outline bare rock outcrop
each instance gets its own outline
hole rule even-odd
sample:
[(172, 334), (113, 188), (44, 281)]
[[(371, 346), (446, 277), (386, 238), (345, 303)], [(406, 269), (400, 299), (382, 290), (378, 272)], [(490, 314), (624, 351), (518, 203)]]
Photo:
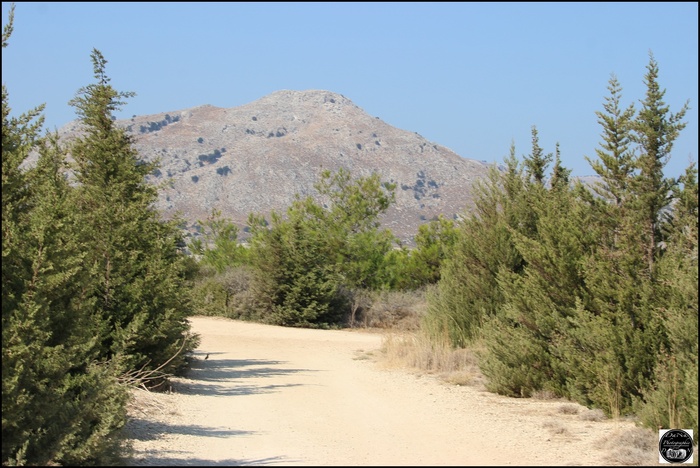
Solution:
[[(272, 210), (283, 212), (296, 195), (314, 194), (314, 185), (323, 169), (334, 171), (343, 166), (355, 176), (366, 176), (377, 172), (384, 181), (396, 183), (396, 202), (382, 218), (382, 225), (409, 244), (419, 225), (441, 214), (451, 218), (464, 212), (471, 207), (473, 183), (487, 174), (488, 167), (486, 163), (461, 157), (449, 149), (427, 140), (418, 134), (392, 127), (377, 117), (372, 117), (344, 96), (323, 90), (299, 91), (282, 90), (248, 104), (228, 109), (206, 105), (185, 110), (142, 116), (116, 122), (135, 136), (135, 146), (146, 160), (160, 160), (160, 170), (150, 179), (155, 183), (167, 181), (169, 186), (161, 191), (157, 207), (167, 218), (178, 212), (190, 223), (206, 218), (215, 208), (243, 227), (250, 212), (268, 214)], [(65, 133), (75, 129), (74, 123), (64, 127)]]

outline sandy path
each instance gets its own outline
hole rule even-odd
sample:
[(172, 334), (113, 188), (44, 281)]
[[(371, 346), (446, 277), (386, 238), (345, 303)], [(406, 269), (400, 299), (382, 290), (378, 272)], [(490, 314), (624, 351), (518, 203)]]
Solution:
[(194, 367), (187, 377), (175, 380), (172, 394), (148, 394), (127, 427), (135, 453), (131, 465), (338, 465), (425, 465), (609, 465), (610, 443), (621, 439), (634, 424), (622, 421), (587, 421), (582, 416), (587, 410), (581, 407), (579, 413), (562, 412), (563, 402), (505, 398), (473, 388), (447, 385), (431, 377), (394, 370), (384, 370), (371, 360), (361, 359), (364, 353), (381, 347), (381, 335), (371, 333), (284, 328), (209, 317), (193, 317), (192, 329), (203, 337)]

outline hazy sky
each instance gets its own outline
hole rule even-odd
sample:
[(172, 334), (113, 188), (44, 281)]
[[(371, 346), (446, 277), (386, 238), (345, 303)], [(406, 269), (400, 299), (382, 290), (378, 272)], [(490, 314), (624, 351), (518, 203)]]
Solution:
[[(413, 131), (468, 158), (501, 163), (514, 141), (519, 158), (531, 151), (531, 127), (536, 125), (544, 152), (553, 152), (559, 141), (563, 163), (577, 175), (593, 174), (583, 155), (594, 157), (601, 131), (595, 112), (601, 110), (612, 72), (623, 86), (623, 104), (639, 103), (645, 92), (643, 81), (651, 50), (659, 65), (661, 86), (666, 90), (665, 101), (675, 113), (689, 99), (691, 108), (666, 170), (667, 176), (679, 176), (698, 155), (698, 2), (561, 3), (235, 3), (180, 2), (164, 3), (44, 3), (22, 2), (16, 3), (14, 29), (9, 46), (2, 51), (2, 81), (7, 87), (14, 116), (45, 102), (46, 127), (53, 130), (75, 119), (74, 109), (67, 104), (79, 88), (93, 82), (91, 49), (99, 49), (108, 61), (107, 72), (117, 90), (135, 92), (117, 118), (176, 111), (205, 104), (227, 108), (247, 104), (277, 90), (326, 90), (342, 94), (371, 115), (401, 129)], [(3, 27), (11, 4), (2, 2)]]

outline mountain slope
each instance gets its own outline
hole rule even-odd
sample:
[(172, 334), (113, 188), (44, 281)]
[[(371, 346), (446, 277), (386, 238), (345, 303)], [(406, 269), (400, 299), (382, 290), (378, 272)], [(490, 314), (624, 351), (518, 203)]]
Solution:
[[(180, 111), (143, 116), (117, 121), (134, 135), (138, 151), (147, 160), (160, 159), (160, 170), (153, 182), (168, 182), (170, 186), (162, 191), (157, 207), (167, 218), (179, 212), (191, 223), (204, 218), (215, 208), (243, 227), (250, 212), (268, 214), (271, 210), (284, 211), (297, 195), (315, 194), (313, 187), (323, 169), (336, 170), (343, 166), (355, 176), (366, 176), (376, 172), (384, 181), (397, 183), (396, 202), (381, 220), (384, 225), (407, 243), (417, 231), (418, 226), (440, 214), (452, 217), (471, 206), (472, 184), (486, 174), (488, 167), (485, 163), (463, 158), (446, 148), (427, 140), (418, 134), (395, 128), (368, 114), (342, 95), (326, 91), (284, 91), (273, 93), (249, 104), (227, 109), (207, 105)], [(61, 130), (69, 133), (77, 128), (74, 122)]]

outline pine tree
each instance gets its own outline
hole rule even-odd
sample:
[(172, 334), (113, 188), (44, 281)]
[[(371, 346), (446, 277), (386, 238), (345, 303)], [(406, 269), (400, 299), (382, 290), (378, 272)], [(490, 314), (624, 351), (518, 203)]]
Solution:
[[(598, 151), (599, 161), (591, 163), (606, 183), (596, 191), (604, 197), (603, 202), (579, 191), (593, 214), (591, 227), (599, 232), (596, 246), (582, 263), (583, 273), (592, 300), (578, 306), (571, 322), (573, 326), (558, 348), (565, 367), (572, 370), (567, 386), (572, 396), (583, 404), (601, 407), (610, 415), (629, 413), (635, 401), (642, 397), (643, 390), (653, 384), (659, 349), (668, 348), (668, 338), (663, 315), (653, 311), (663, 308), (668, 288), (657, 278), (656, 265), (661, 258), (662, 213), (668, 206), (674, 183), (663, 176), (662, 170), (677, 134), (685, 126), (680, 121), (685, 112), (686, 106), (676, 115), (669, 114), (657, 82), (658, 68), (652, 56), (645, 79), (648, 94), (636, 119), (631, 105), (625, 112), (619, 109), (620, 87), (616, 80), (612, 79), (609, 87), (611, 94), (604, 107), (606, 113), (598, 113), (603, 130), (602, 150)], [(637, 143), (638, 157), (633, 156), (630, 143)]]
[[(697, 384), (686, 384), (685, 378), (697, 380), (697, 234), (697, 171), (693, 164), (678, 181), (664, 176), (663, 169), (670, 157), (674, 142), (688, 123), (682, 121), (689, 107), (688, 101), (675, 115), (664, 101), (665, 92), (658, 83), (659, 67), (651, 51), (644, 82), (647, 88), (645, 99), (641, 101), (641, 109), (633, 126), (633, 141), (638, 144), (640, 152), (637, 162), (639, 173), (633, 182), (636, 198), (634, 207), (638, 214), (634, 219), (642, 228), (640, 243), (643, 247), (646, 265), (645, 272), (652, 285), (648, 307), (656, 312), (649, 320), (660, 336), (657, 348), (661, 350), (651, 384), (647, 380), (642, 387), (649, 389), (644, 396), (648, 402), (644, 409), (645, 422), (672, 427), (681, 423), (691, 424), (697, 429)], [(683, 184), (683, 189), (678, 188), (678, 182)]]
[(424, 326), (433, 339), (440, 340), (447, 335), (452, 345), (463, 347), (478, 337), (484, 320), (498, 312), (504, 300), (497, 278), (500, 271), (508, 271), (519, 275), (524, 265), (522, 257), (514, 247), (511, 228), (530, 232), (529, 211), (524, 194), (526, 188), (524, 170), (515, 157), (515, 146), (511, 145), (510, 156), (505, 160), (507, 169), (503, 172), (493, 166), (485, 180), (476, 182), (475, 191), (475, 207), (473, 212), (458, 224), (456, 236), (450, 257), (446, 258), (441, 268), (441, 279), (428, 295), (428, 311)]
[(555, 156), (555, 162), (552, 171), (551, 184), (551, 188), (556, 191), (565, 190), (569, 189), (571, 170), (566, 168), (562, 165), (559, 143), (556, 143)]
[(658, 287), (655, 291), (655, 309), (662, 322), (664, 331), (668, 339), (662, 347), (654, 373), (654, 378), (643, 391), (637, 407), (642, 422), (648, 427), (681, 428), (692, 428), (697, 443), (698, 419), (698, 197), (697, 168), (693, 162), (680, 178), (674, 189), (674, 203), (667, 226), (667, 250), (658, 263)]
[(377, 174), (353, 179), (348, 170), (342, 169), (333, 174), (325, 170), (316, 186), (320, 196), (318, 200), (312, 197), (297, 198), (287, 210), (285, 219), (278, 213), (273, 213), (270, 225), (262, 218), (252, 215), (249, 220), (252, 236), (250, 257), (255, 273), (254, 289), (262, 316), (267, 315), (269, 320), (281, 325), (308, 326), (327, 326), (341, 322), (347, 310), (347, 302), (343, 292), (349, 288), (372, 288), (388, 282), (383, 261), (395, 238), (388, 231), (379, 231), (378, 216), (388, 208), (393, 199), (393, 185), (381, 183)]
[[(23, 288), (23, 283), (30, 268), (23, 257), (18, 230), (22, 229), (21, 224), (26, 221), (29, 209), (29, 188), (21, 165), (28, 156), (30, 151), (37, 143), (44, 119), (41, 114), (44, 108), (42, 105), (17, 117), (10, 117), (9, 94), (3, 82), (2, 87), (2, 226), (3, 233), (2, 262), (2, 302), (3, 318), (6, 311), (13, 310), (16, 306)], [(13, 30), (14, 6), (10, 9), (8, 23), (4, 26), (2, 36), (2, 48), (6, 48)]]
[[(582, 273), (590, 299), (579, 302), (570, 321), (571, 327), (558, 343), (557, 356), (562, 362), (563, 368), (569, 371), (567, 390), (571, 398), (585, 405), (601, 408), (611, 417), (631, 413), (634, 398), (640, 395), (640, 389), (649, 383), (657, 356), (655, 352), (663, 338), (658, 325), (651, 312), (653, 305), (653, 286), (644, 274), (644, 257), (635, 247), (639, 245), (638, 237), (628, 235), (629, 227), (622, 225), (620, 235), (597, 235), (599, 242), (609, 239), (615, 241), (615, 247), (600, 244), (581, 260)], [(591, 218), (591, 229), (601, 232), (607, 227), (596, 227), (595, 218)]]
[(680, 245), (682, 249), (691, 253), (694, 247), (693, 238), (693, 233), (698, 233), (698, 172), (697, 163), (692, 162), (686, 169), (684, 174), (679, 177), (673, 188), (673, 200), (669, 213), (665, 216), (664, 231), (666, 238), (671, 242)]
[(379, 216), (386, 211), (395, 199), (395, 184), (383, 183), (376, 173), (366, 177), (353, 178), (351, 173), (345, 168), (340, 168), (337, 172), (323, 171), (315, 187), (319, 194), (320, 204), (310, 198), (306, 199), (304, 209), (323, 224), (326, 235), (329, 239), (329, 247), (337, 255), (336, 262), (344, 279), (344, 284), (351, 288), (377, 289), (383, 286), (386, 280), (386, 275), (383, 269), (384, 256), (390, 251), (396, 240), (389, 230), (379, 230)]
[(496, 277), (503, 299), (502, 305), (484, 325), (482, 336), (487, 350), (482, 357), (481, 368), (489, 380), (489, 388), (496, 392), (514, 396), (528, 396), (537, 390), (546, 389), (561, 394), (565, 393), (566, 373), (555, 358), (555, 347), (560, 336), (567, 333), (568, 322), (579, 299), (587, 300), (587, 294), (580, 270), (580, 261), (594, 243), (594, 232), (590, 228), (586, 210), (574, 196), (574, 192), (566, 182), (568, 170), (561, 166), (559, 151), (557, 147), (556, 175), (549, 191), (537, 182), (527, 184), (528, 190), (523, 196), (528, 200), (535, 224), (533, 230), (523, 233), (511, 227), (511, 239), (523, 262), (522, 272), (500, 270)]
[(195, 255), (200, 256), (202, 265), (214, 268), (217, 273), (223, 273), (227, 268), (246, 263), (246, 249), (239, 243), (238, 234), (238, 227), (229, 219), (223, 218), (220, 211), (215, 209), (205, 221), (198, 221), (197, 225), (203, 233), (205, 240), (197, 239), (191, 242), (190, 247)]
[(587, 157), (586, 159), (594, 170), (602, 179), (603, 183), (594, 187), (594, 191), (604, 198), (613, 200), (615, 205), (619, 207), (629, 198), (629, 184), (635, 169), (634, 162), (634, 155), (630, 147), (631, 141), (631, 129), (635, 111), (632, 104), (624, 110), (619, 107), (622, 96), (622, 89), (614, 73), (610, 78), (608, 88), (610, 95), (604, 99), (603, 111), (596, 111), (598, 122), (603, 128), (602, 133), (601, 148), (596, 149), (597, 160)]
[(552, 153), (545, 154), (539, 144), (539, 138), (536, 126), (532, 126), (531, 132), (532, 138), (532, 151), (530, 155), (524, 158), (524, 164), (528, 175), (531, 181), (542, 186), (544, 183), (547, 169), (552, 160)]
[(251, 242), (251, 260), (255, 273), (252, 287), (258, 306), (258, 316), (265, 322), (283, 326), (326, 327), (341, 322), (343, 314), (343, 299), (340, 293), (341, 277), (335, 255), (328, 247), (328, 239), (322, 225), (305, 216), (305, 211), (297, 204), (288, 210), (289, 219), (285, 220), (277, 213), (272, 213), (269, 228), (263, 219), (251, 216), (250, 222), (253, 234)]
[(396, 268), (395, 275), (389, 283), (393, 289), (414, 290), (440, 281), (441, 268), (444, 262), (451, 257), (451, 250), (457, 238), (457, 229), (453, 221), (441, 215), (435, 219), (420, 226), (414, 240), (416, 244), (415, 248), (410, 250), (406, 249), (392, 250), (386, 255), (392, 259), (386, 260), (397, 262), (392, 268)]
[(632, 125), (633, 131), (632, 140), (639, 145), (640, 153), (636, 162), (639, 172), (633, 183), (637, 199), (634, 209), (639, 215), (638, 221), (644, 232), (644, 240), (646, 247), (647, 274), (652, 275), (654, 263), (658, 253), (658, 243), (662, 240), (661, 213), (669, 205), (673, 180), (664, 176), (663, 169), (671, 155), (673, 145), (679, 134), (687, 124), (682, 121), (689, 107), (687, 102), (677, 113), (671, 113), (669, 107), (663, 100), (665, 92), (658, 83), (659, 69), (655, 57), (651, 54), (644, 81), (647, 89), (645, 99), (641, 101), (641, 109)]
[(164, 222), (154, 207), (158, 189), (146, 182), (146, 176), (155, 169), (155, 164), (143, 161), (132, 146), (133, 140), (123, 129), (116, 126), (112, 115), (132, 93), (117, 92), (109, 83), (105, 68), (107, 62), (99, 51), (93, 50), (91, 55), (96, 82), (80, 89), (72, 102), (83, 126), (84, 135), (71, 144), (70, 151), (76, 163), (75, 171), (78, 184), (75, 203), (81, 215), (80, 222), (82, 241), (90, 253), (84, 264), (94, 282), (86, 293), (95, 299), (106, 326), (102, 340), (104, 358), (124, 360), (125, 370), (156, 368), (178, 354), (162, 371), (175, 371), (183, 362), (184, 356), (179, 351), (194, 348), (193, 339), (183, 346), (188, 337), (189, 326), (186, 319), (191, 310), (190, 296), (185, 286), (183, 244), (176, 221)]
[[(2, 97), (3, 261), (2, 358), (2, 464), (46, 465), (58, 463), (67, 465), (107, 463), (117, 444), (116, 434), (124, 423), (126, 394), (111, 366), (94, 364), (98, 349), (95, 338), (101, 322), (93, 314), (92, 302), (82, 295), (85, 279), (82, 263), (84, 256), (75, 234), (75, 211), (70, 199), (71, 189), (64, 176), (65, 153), (56, 142), (57, 136), (38, 137), (41, 125), (40, 108), (16, 118), (9, 118), (8, 94), (3, 84)], [(33, 149), (40, 154), (34, 169), (24, 170), (19, 166)], [(3, 49), (7, 44), (12, 30), (13, 8), (3, 34)]]

